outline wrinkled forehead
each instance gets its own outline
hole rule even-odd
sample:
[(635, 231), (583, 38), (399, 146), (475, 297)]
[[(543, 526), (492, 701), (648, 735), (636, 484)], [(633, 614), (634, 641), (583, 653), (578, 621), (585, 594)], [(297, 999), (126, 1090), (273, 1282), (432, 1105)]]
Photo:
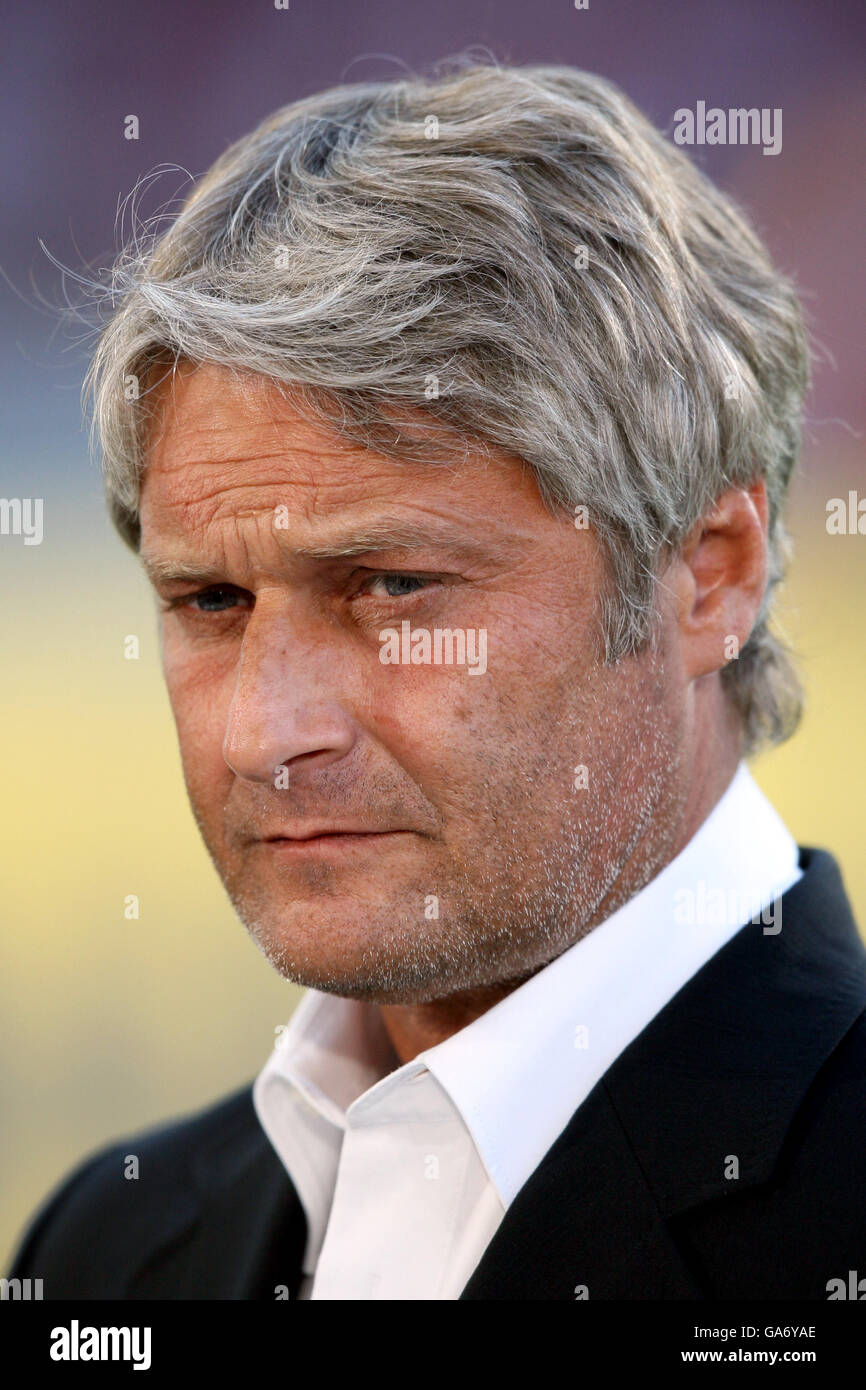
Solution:
[(217, 363), (191, 363), (181, 360), (176, 366), (156, 364), (149, 371), (145, 390), (148, 402), (143, 429), (144, 474), (181, 472), (193, 463), (238, 461), (266, 452), (314, 453), (348, 457), (360, 451), (335, 431), (312, 423), (303, 413), (291, 387), (283, 386), (255, 372), (240, 372)]
[(533, 470), (520, 458), (501, 452), (476, 458), (466, 451), (442, 462), (409, 462), (364, 447), (303, 409), (296, 392), (258, 374), (237, 372), (219, 364), (179, 363), (176, 369), (161, 365), (150, 369), (141, 504), (143, 525), (168, 511), (220, 502), (221, 508), (238, 511), (267, 508), (284, 503), (299, 519), (325, 518), (352, 505), (373, 512), (379, 507), (416, 509), (427, 507), (463, 520), (468, 529), (490, 527), (496, 516), (509, 516), (517, 534), (533, 519), (551, 524), (551, 513), (542, 501)]

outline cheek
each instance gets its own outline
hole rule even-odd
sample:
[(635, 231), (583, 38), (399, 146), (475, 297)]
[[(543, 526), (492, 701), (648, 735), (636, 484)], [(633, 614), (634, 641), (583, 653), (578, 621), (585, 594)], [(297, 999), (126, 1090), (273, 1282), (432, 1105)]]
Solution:
[(374, 739), (389, 752), (442, 810), (461, 808), (475, 818), (482, 818), (488, 800), (512, 796), (513, 777), (534, 763), (537, 747), (548, 744), (543, 715), (551, 703), (549, 688), (510, 665), (476, 675), (445, 668), (395, 668), (395, 675), (371, 691), (363, 719)]
[(225, 662), (219, 667), (200, 656), (193, 660), (176, 645), (168, 641), (163, 646), (163, 668), (166, 687), (174, 717), (185, 776), (189, 786), (230, 780), (231, 773), (222, 756), (233, 683), (231, 671), (225, 668)]
[(441, 786), (456, 783), (455, 766), (482, 754), (484, 741), (492, 736), (490, 710), (493, 694), (489, 675), (469, 676), (467, 672), (431, 667), (389, 667), (384, 681), (377, 674), (360, 690), (360, 697), (354, 704), (354, 713), (374, 741), (401, 764), (407, 773), (424, 788), (433, 781)]

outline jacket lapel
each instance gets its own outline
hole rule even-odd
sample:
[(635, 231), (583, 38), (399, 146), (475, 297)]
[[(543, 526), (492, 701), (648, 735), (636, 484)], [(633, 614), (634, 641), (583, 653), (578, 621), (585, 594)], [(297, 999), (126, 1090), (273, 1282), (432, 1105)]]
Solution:
[(667, 1232), (604, 1084), (599, 1082), (513, 1202), (460, 1298), (464, 1299), (557, 1300), (697, 1297), (701, 1296)]
[[(705, 1295), (670, 1235), (670, 1220), (689, 1208), (769, 1180), (794, 1116), (815, 1074), (866, 1004), (866, 957), (834, 858), (823, 851), (802, 849), (803, 878), (782, 898), (778, 934), (765, 934), (761, 923), (746, 926), (688, 982), (607, 1071), (516, 1197), (463, 1292), (462, 1299), (574, 1299), (583, 1285), (590, 1299), (700, 1298)], [(739, 1167), (735, 1184), (730, 1177), (732, 1156)]]
[(139, 1299), (275, 1300), (278, 1286), (284, 1286), (292, 1300), (298, 1292), (306, 1235), (306, 1221), (299, 1198), (259, 1124), (251, 1100), (240, 1130), (235, 1129), (195, 1154), (191, 1163), (192, 1187), (162, 1227), (160, 1244), (131, 1276), (127, 1297)]

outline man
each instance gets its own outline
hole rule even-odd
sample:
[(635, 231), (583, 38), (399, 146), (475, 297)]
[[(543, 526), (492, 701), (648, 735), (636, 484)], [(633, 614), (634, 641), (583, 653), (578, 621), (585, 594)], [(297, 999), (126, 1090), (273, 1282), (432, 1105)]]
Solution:
[[(796, 458), (807, 361), (798, 302), (737, 210), (607, 82), (570, 69), (480, 67), (425, 80), (343, 87), (285, 108), (219, 158), (162, 239), (130, 249), (117, 265), (118, 311), (103, 332), (89, 377), (114, 521), (140, 558), (158, 596), (163, 660), (193, 813), (237, 912), (272, 965), (309, 990), (253, 1086), (194, 1117), (111, 1147), (81, 1166), (36, 1220), (11, 1273), (43, 1279), (45, 1298), (582, 1299), (823, 1298), (866, 1259), (866, 1161), (863, 1156), (866, 959), (833, 857), (798, 845), (750, 777), (744, 758), (793, 732), (800, 711), (796, 677), (768, 622), (785, 551), (783, 503)], [(138, 1157), (139, 1181), (124, 1181), (127, 1155)]]

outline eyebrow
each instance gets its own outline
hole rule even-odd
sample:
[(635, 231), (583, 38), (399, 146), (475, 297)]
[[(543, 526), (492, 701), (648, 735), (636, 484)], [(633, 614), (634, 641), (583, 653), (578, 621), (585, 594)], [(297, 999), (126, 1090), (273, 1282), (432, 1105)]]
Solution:
[(162, 583), (180, 582), (199, 583), (214, 583), (220, 581), (221, 575), (211, 566), (203, 566), (168, 557), (146, 556), (142, 553), (139, 557), (143, 568), (150, 582), (155, 585)]
[[(435, 547), (445, 550), (454, 558), (467, 560), (490, 559), (501, 562), (514, 555), (514, 545), (507, 546), (500, 542), (478, 541), (448, 527), (433, 527), (400, 519), (381, 518), (361, 528), (318, 545), (292, 546), (289, 552), (293, 558), (322, 561), (347, 558), (387, 550), (409, 550)], [(212, 566), (141, 552), (140, 559), (147, 575), (153, 584), (172, 582), (216, 583), (224, 576)]]
[(486, 542), (477, 541), (450, 527), (439, 527), (397, 519), (380, 518), (357, 531), (319, 546), (296, 547), (293, 554), (306, 559), (321, 559), (346, 558), (381, 550), (402, 549), (443, 548), (456, 557), (467, 558), (489, 557), (502, 548)]

